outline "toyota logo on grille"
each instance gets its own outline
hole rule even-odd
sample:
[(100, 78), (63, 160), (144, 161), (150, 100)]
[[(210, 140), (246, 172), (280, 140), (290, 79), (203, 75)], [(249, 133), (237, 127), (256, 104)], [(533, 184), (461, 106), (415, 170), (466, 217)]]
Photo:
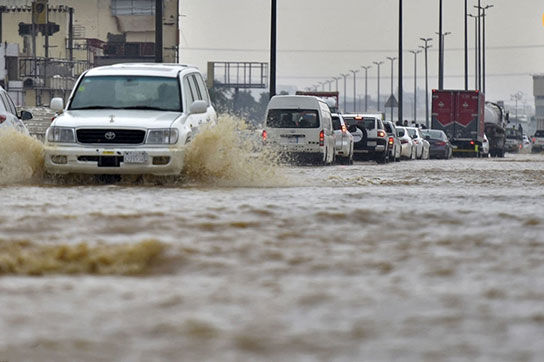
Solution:
[(104, 136), (106, 140), (111, 140), (115, 139), (116, 135), (115, 133), (110, 131), (111, 132), (106, 132)]

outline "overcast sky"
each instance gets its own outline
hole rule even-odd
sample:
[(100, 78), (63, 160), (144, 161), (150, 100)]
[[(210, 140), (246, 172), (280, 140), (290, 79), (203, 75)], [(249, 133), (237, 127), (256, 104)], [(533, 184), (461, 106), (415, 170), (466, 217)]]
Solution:
[[(382, 93), (388, 93), (390, 86), (390, 64), (386, 56), (396, 56), (398, 39), (398, 0), (278, 0), (278, 84), (295, 86), (302, 89), (364, 65), (371, 65), (373, 61), (386, 60), (381, 69)], [(270, 23), (270, 0), (181, 0), (182, 19), (181, 62), (197, 65), (205, 72), (207, 61), (269, 61)], [(510, 96), (518, 91), (524, 92), (528, 101), (533, 102), (531, 73), (544, 73), (544, 0), (481, 0), (482, 5), (493, 4), (487, 15), (487, 99), (510, 101)], [(437, 87), (438, 49), (438, 0), (404, 0), (404, 46), (406, 50), (415, 49), (422, 44), (419, 37), (433, 37), (433, 47), (429, 52), (429, 80), (431, 89)], [(464, 0), (444, 0), (444, 30), (453, 33), (445, 39), (445, 88), (462, 88), (464, 84)], [(408, 52), (404, 56), (404, 91), (413, 92), (414, 56)], [(424, 58), (421, 53), (418, 57), (418, 88), (424, 86)], [(376, 96), (376, 66), (369, 70), (369, 94)], [(474, 48), (474, 20), (469, 18), (469, 47)], [(474, 52), (469, 52), (470, 86), (473, 86)], [(468, 0), (470, 11), (474, 13), (477, 0)], [(363, 91), (360, 73), (358, 80), (358, 94)]]

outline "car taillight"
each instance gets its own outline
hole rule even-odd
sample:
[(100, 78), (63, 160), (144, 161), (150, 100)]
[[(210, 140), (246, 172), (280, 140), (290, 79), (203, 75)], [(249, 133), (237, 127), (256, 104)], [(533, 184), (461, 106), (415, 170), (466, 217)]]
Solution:
[(441, 146), (445, 146), (446, 144), (446, 142), (442, 141), (440, 142), (438, 142), (437, 145)]
[(346, 133), (347, 131), (347, 127), (344, 125), (342, 125), (341, 129), (342, 133)]
[(408, 141), (404, 139), (402, 139), (401, 142), (401, 144), (405, 144), (409, 142)]
[(476, 143), (474, 141), (470, 141), (470, 144), (473, 145)]
[(390, 145), (393, 145), (394, 143), (394, 138), (393, 137), (389, 137), (389, 141), (388, 141)]
[(267, 132), (268, 131), (264, 130), (262, 132), (262, 140), (265, 141), (267, 140)]
[(520, 151), (522, 148), (522, 144), (520, 144), (519, 147)]
[(382, 130), (378, 130), (377, 135), (379, 137), (384, 138), (386, 135), (384, 131)]
[(323, 130), (322, 129), (319, 135), (319, 144), (320, 146), (324, 146), (325, 135)]
[(6, 119), (7, 118), (3, 115), (0, 115), (0, 124), (4, 122)]

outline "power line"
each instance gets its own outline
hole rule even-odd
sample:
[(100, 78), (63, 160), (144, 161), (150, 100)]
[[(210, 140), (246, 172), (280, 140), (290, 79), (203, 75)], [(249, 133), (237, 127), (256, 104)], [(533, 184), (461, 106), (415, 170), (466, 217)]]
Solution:
[[(532, 76), (535, 72), (525, 72), (523, 73), (502, 73), (486, 74), (486, 77), (523, 77), (527, 76), (528, 77)], [(330, 79), (330, 76), (278, 76), (278, 78), (287, 79), (298, 79), (302, 80), (307, 79), (313, 80), (326, 79)], [(464, 74), (459, 74), (457, 75), (445, 75), (445, 78), (464, 78)], [(368, 79), (377, 79), (377, 76), (368, 76)], [(429, 78), (437, 78), (437, 75), (429, 75)], [(409, 75), (405, 78), (413, 78), (413, 75)], [(424, 78), (424, 75), (416, 77), (419, 78)], [(363, 79), (365, 77), (357, 77)], [(384, 77), (387, 78), (389, 77)]]
[[(282, 53), (392, 53), (397, 52), (397, 49), (319, 49), (278, 49), (277, 52)], [(182, 47), (183, 50), (196, 51), (213, 51), (236, 52), (264, 52), (268, 53), (270, 49), (242, 48), (223, 48), (201, 47)], [(508, 45), (486, 46), (486, 50), (502, 50), (525, 49), (533, 49), (544, 48), (544, 44), (527, 44), (525, 45)], [(443, 51), (450, 52), (464, 51), (464, 48), (448, 48)], [(432, 49), (431, 47), (430, 51), (438, 52), (438, 49)], [(474, 50), (474, 47), (469, 49)]]

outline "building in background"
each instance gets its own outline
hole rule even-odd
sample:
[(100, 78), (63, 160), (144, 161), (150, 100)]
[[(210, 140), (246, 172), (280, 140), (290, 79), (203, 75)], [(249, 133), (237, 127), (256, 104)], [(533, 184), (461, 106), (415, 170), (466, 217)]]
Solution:
[[(10, 91), (21, 105), (48, 105), (51, 98), (57, 96), (67, 97), (77, 77), (89, 67), (126, 62), (153, 62), (155, 58), (155, 0), (0, 0), (0, 41), (3, 45), (0, 49), (0, 84)], [(179, 0), (163, 0), (163, 62), (178, 63), (179, 55)]]
[(535, 112), (536, 130), (544, 130), (544, 73), (539, 75), (534, 75), (533, 78), (534, 85), (533, 89), (533, 93), (535, 98)]

